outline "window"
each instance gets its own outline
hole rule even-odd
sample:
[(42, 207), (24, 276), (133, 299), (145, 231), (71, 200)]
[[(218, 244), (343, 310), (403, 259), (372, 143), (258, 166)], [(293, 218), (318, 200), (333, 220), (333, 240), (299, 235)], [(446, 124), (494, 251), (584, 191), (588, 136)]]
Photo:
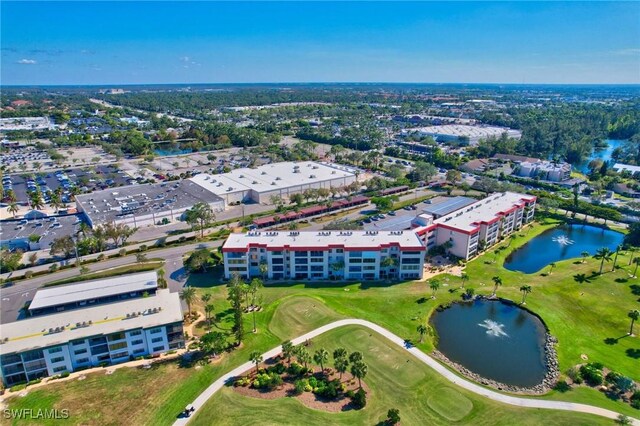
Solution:
[(87, 351), (86, 347), (85, 349), (79, 349), (74, 351), (74, 354), (77, 355), (83, 354), (87, 352)]
[(87, 363), (89, 362), (89, 358), (81, 358), (76, 361), (79, 364), (83, 363)]
[(163, 341), (163, 337), (156, 337), (151, 340), (152, 343), (158, 343)]
[(365, 258), (361, 261), (363, 261), (363, 263), (375, 263), (376, 261), (376, 259), (374, 258)]
[(229, 267), (229, 271), (232, 272), (242, 272), (246, 271), (246, 267)]
[(272, 254), (274, 256), (278, 256), (282, 255), (282, 251), (273, 251)]
[(51, 363), (55, 363), (62, 362), (66, 359), (63, 357), (55, 357), (50, 360)]
[(141, 335), (142, 331), (143, 330), (134, 330), (129, 332), (129, 336), (136, 336)]
[(80, 345), (85, 344), (86, 341), (83, 339), (81, 340), (76, 340), (69, 342), (73, 345)]
[(374, 270), (376, 269), (375, 265), (372, 265), (368, 266), (363, 266), (363, 270)]
[(133, 351), (133, 354), (138, 354), (143, 353), (145, 352), (145, 348), (138, 348)]
[(402, 254), (405, 255), (418, 255), (422, 252), (418, 251), (403, 251)]
[(361, 266), (349, 266), (349, 272), (359, 272), (363, 269), (362, 268)]
[(310, 269), (313, 273), (314, 270), (316, 272), (325, 270), (323, 265), (312, 265), (310, 268)]
[(295, 263), (298, 264), (308, 264), (308, 259), (306, 258), (297, 258), (299, 259), (295, 259)]
[(153, 348), (153, 352), (156, 352), (161, 351), (165, 349), (165, 347), (163, 344), (162, 346), (158, 346)]
[(338, 253), (343, 253), (344, 250), (342, 249), (335, 249), (335, 252)]
[(320, 263), (324, 262), (324, 258), (322, 257), (314, 257), (310, 258), (310, 261), (316, 263)]
[(295, 269), (296, 272), (306, 272), (307, 270), (307, 266), (296, 266)]
[(48, 352), (49, 354), (58, 353), (62, 351), (62, 347), (58, 347), (54, 348), (48, 349)]
[(61, 367), (57, 367), (53, 368), (53, 372), (60, 372), (65, 371), (67, 370), (66, 366), (59, 366)]
[(323, 252), (321, 251), (311, 251), (310, 254), (312, 256), (323, 256)]
[(125, 357), (129, 357), (128, 352), (124, 351), (126, 352), (122, 352), (114, 354), (111, 355), (111, 359), (117, 359)]
[(143, 343), (143, 340), (142, 339), (138, 339), (133, 341), (130, 343), (133, 345), (138, 345)]
[(362, 257), (362, 252), (360, 251), (352, 251), (354, 252), (349, 252), (349, 257), (352, 258), (357, 258)]
[(161, 332), (162, 330), (162, 328), (155, 328), (150, 331), (151, 334), (156, 334)]
[(283, 264), (283, 258), (273, 258), (271, 263), (274, 265), (277, 264)]
[(113, 341), (120, 340), (124, 339), (125, 337), (124, 333), (115, 333), (113, 334), (108, 336), (108, 340), (109, 342)]
[(295, 251), (297, 252), (293, 252), (295, 253), (295, 257), (307, 257), (307, 251)]
[(113, 351), (125, 348), (127, 347), (127, 342), (119, 342), (121, 343), (116, 343), (109, 346), (110, 351)]

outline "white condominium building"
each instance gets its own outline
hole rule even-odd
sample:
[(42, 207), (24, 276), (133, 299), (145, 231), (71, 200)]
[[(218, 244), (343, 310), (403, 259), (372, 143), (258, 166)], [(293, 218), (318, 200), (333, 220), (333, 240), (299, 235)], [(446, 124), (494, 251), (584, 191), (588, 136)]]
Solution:
[(533, 220), (535, 210), (536, 196), (509, 192), (495, 194), (434, 220), (425, 226), (413, 229), (426, 244), (427, 249), (442, 245), (446, 245), (448, 253), (467, 260), (475, 256), (481, 249), (492, 246), (502, 238), (521, 228), (524, 224)]
[(307, 279), (374, 280), (388, 278), (417, 279), (422, 277), (426, 247), (414, 231), (325, 231), (303, 232), (254, 231), (244, 234), (231, 234), (222, 248), (224, 259), (226, 279), (236, 274), (242, 277), (251, 277), (262, 276), (271, 279)]
[(184, 347), (183, 322), (181, 303), (178, 293), (171, 293), (165, 289), (158, 289), (154, 294), (138, 298), (134, 296), (121, 301), (101, 304), (95, 299), (85, 300), (90, 307), (71, 306), (80, 300), (71, 292), (67, 301), (65, 297), (57, 297), (56, 303), (63, 307), (61, 312), (37, 316), (13, 322), (2, 324), (0, 339), (0, 373), (5, 386), (11, 386), (44, 377), (90, 367), (128, 361), (136, 357), (157, 354), (173, 349)]

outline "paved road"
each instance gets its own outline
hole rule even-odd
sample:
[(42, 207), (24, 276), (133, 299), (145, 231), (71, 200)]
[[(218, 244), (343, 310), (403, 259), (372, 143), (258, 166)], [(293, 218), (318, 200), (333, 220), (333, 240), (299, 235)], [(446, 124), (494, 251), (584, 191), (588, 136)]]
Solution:
[[(444, 366), (414, 346), (408, 346), (403, 339), (377, 324), (362, 319), (346, 319), (333, 322), (318, 328), (292, 340), (295, 345), (302, 343), (307, 340), (334, 329), (349, 325), (357, 325), (366, 327), (384, 336), (394, 344), (400, 346), (449, 381), (476, 394), (501, 403), (527, 408), (536, 408), (586, 413), (613, 419), (617, 419), (620, 414), (613, 411), (589, 405), (576, 403), (519, 397), (504, 394), (488, 389), (461, 377), (450, 371)], [(195, 409), (195, 415), (209, 399), (229, 381), (254, 367), (253, 362), (246, 362), (218, 379), (200, 394), (192, 404)], [(279, 346), (264, 353), (263, 359), (269, 359), (281, 353), (281, 347)], [(174, 426), (181, 426), (188, 424), (189, 418), (179, 418), (175, 421)], [(640, 426), (640, 420), (632, 419), (632, 425)]]
[[(0, 324), (16, 321), (24, 303), (32, 299), (37, 289), (51, 282), (79, 275), (78, 268), (71, 268), (54, 273), (50, 273), (27, 280), (19, 281), (12, 285), (1, 289), (0, 294), (1, 298), (0, 305)], [(162, 258), (165, 262), (165, 276), (171, 291), (179, 291), (185, 283), (186, 275), (182, 272), (182, 256), (186, 253), (202, 247), (214, 248), (222, 245), (224, 241), (206, 241), (191, 244), (154, 250), (146, 253), (148, 258)], [(91, 271), (98, 271), (136, 263), (135, 254), (86, 265)], [(47, 269), (49, 264), (42, 268), (34, 267), (32, 270)], [(73, 263), (75, 259), (69, 259), (68, 262)]]

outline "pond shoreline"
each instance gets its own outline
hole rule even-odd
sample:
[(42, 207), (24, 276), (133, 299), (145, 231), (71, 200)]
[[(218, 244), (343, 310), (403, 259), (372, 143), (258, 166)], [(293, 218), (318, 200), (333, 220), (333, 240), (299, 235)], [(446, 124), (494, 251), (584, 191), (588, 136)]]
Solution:
[(485, 377), (468, 369), (468, 368), (451, 360), (436, 348), (430, 353), (434, 358), (453, 369), (461, 375), (482, 385), (490, 387), (497, 390), (515, 394), (534, 395), (540, 395), (548, 393), (555, 385), (560, 375), (557, 355), (555, 347), (558, 341), (554, 336), (550, 334), (548, 327), (542, 318), (535, 312), (509, 299), (495, 298), (491, 298), (483, 296), (477, 296), (470, 300), (453, 302), (446, 305), (441, 305), (433, 312), (440, 312), (450, 308), (453, 304), (472, 303), (479, 300), (500, 302), (509, 305), (515, 306), (526, 311), (540, 320), (545, 329), (544, 356), (544, 360), (546, 372), (542, 382), (534, 386), (527, 387), (505, 384)]

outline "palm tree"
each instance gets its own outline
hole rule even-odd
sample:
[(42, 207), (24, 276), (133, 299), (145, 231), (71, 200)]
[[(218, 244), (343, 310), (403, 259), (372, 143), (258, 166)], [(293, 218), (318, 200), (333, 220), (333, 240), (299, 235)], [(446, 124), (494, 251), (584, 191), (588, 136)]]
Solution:
[(256, 375), (259, 371), (259, 367), (258, 369), (259, 364), (263, 361), (263, 357), (259, 351), (252, 351), (249, 356), (250, 361), (254, 363), (256, 367)]
[(638, 269), (638, 265), (640, 265), (640, 257), (635, 257), (634, 259), (633, 257), (633, 262), (635, 265), (633, 276), (634, 277), (638, 276), (636, 274)]
[(293, 344), (290, 340), (286, 340), (288, 341), (283, 342), (281, 346), (282, 346), (282, 354), (287, 360), (288, 364), (292, 363), (291, 362), (291, 358), (295, 352), (295, 348)]
[(439, 280), (432, 279), (431, 281), (430, 279), (430, 287), (432, 291), (432, 297), (435, 298), (436, 293), (439, 288), (440, 288), (440, 284)]
[(627, 316), (631, 319), (631, 323), (630, 328), (629, 335), (633, 335), (633, 329), (635, 321), (637, 321), (640, 317), (640, 311), (636, 309), (628, 312)]
[(358, 378), (359, 388), (362, 388), (361, 379), (363, 379), (367, 374), (368, 370), (368, 366), (362, 361), (356, 361), (351, 367), (351, 373), (354, 377)]
[(464, 290), (465, 282), (469, 280), (470, 277), (469, 276), (466, 272), (463, 272), (461, 275), (462, 284), (461, 288), (463, 288)]
[(619, 254), (622, 249), (622, 245), (618, 245), (616, 249), (614, 258), (613, 263), (612, 272), (616, 270), (615, 269), (618, 257)]
[(633, 258), (634, 260), (634, 255), (636, 251), (636, 247), (635, 246), (631, 246), (630, 249), (631, 252), (630, 253), (629, 261), (628, 265), (630, 266), (632, 262)]
[(582, 261), (581, 263), (586, 263), (586, 259), (590, 256), (590, 253), (587, 251), (583, 251), (582, 253), (581, 251)]
[(19, 210), (19, 208), (16, 202), (11, 202), (8, 207), (7, 210), (8, 212), (12, 214), (15, 219), (17, 213)]
[(557, 265), (553, 262), (549, 264), (550, 268), (549, 273), (547, 274), (551, 275), (553, 270), (556, 266)]
[(204, 309), (205, 311), (205, 315), (207, 323), (210, 327), (211, 323), (212, 313), (214, 312), (215, 308), (216, 307), (212, 304), (207, 304)]
[(195, 301), (196, 293), (196, 289), (192, 287), (188, 286), (183, 289), (183, 290), (180, 295), (180, 298), (185, 301), (188, 307), (188, 312), (190, 316), (191, 314), (191, 306), (194, 301)]
[(526, 295), (532, 291), (532, 287), (529, 285), (522, 285), (520, 288), (520, 290), (523, 294), (522, 300), (521, 304), (526, 304)]
[(328, 361), (329, 357), (329, 353), (326, 349), (322, 348), (315, 352), (313, 357), (314, 361), (314, 362), (318, 363), (321, 367), (321, 372), (325, 371), (324, 370), (324, 362)]
[(599, 275), (602, 274), (602, 271), (605, 260), (607, 262), (611, 261), (611, 255), (612, 253), (610, 249), (606, 247), (597, 250), (596, 254), (593, 257), (596, 259), (601, 260), (599, 272)]
[(336, 371), (340, 373), (340, 377), (339, 375), (340, 381), (342, 378), (342, 374), (347, 371), (347, 370), (349, 363), (346, 357), (339, 357), (335, 359), (334, 360), (334, 367)]
[(296, 356), (299, 362), (303, 364), (306, 370), (308, 367), (309, 362), (311, 362), (312, 358), (308, 351), (303, 347), (302, 346), (298, 346), (297, 348), (297, 352)]
[(420, 341), (418, 342), (422, 343), (424, 338), (424, 336), (428, 331), (427, 325), (421, 324), (417, 326), (417, 331), (420, 335)]
[(347, 352), (345, 348), (339, 347), (340, 348), (336, 348), (333, 352), (333, 356), (334, 360), (337, 360), (339, 358), (347, 358)]
[(493, 276), (492, 279), (494, 283), (494, 287), (493, 292), (491, 297), (495, 297), (497, 292), (498, 287), (502, 285), (503, 284), (503, 280), (498, 276)]

